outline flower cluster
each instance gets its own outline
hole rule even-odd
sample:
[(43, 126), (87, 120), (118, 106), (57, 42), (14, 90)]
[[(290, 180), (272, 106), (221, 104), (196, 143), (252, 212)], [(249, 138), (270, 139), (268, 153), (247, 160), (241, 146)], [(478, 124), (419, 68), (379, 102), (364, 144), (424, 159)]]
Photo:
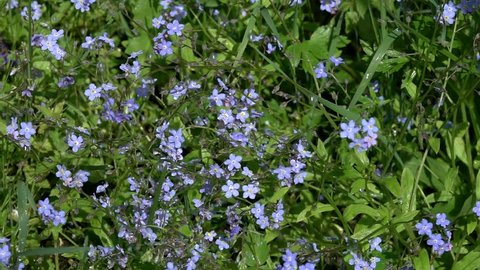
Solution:
[[(361, 254), (357, 254), (353, 252), (351, 252), (352, 259), (349, 259), (349, 264), (355, 268), (353, 269), (359, 269), (372, 270), (376, 268), (378, 262), (380, 262), (380, 258), (379, 258), (375, 256), (371, 256), (370, 258), (364, 259)], [(376, 237), (374, 238), (369, 240), (369, 249), (368, 251), (370, 254), (374, 252), (382, 252), (382, 249), (380, 245), (382, 241), (380, 237)]]
[(440, 255), (451, 250), (452, 248), (451, 239), (452, 233), (447, 228), (450, 222), (447, 218), (445, 213), (436, 213), (436, 219), (435, 224), (441, 228), (436, 229), (437, 233), (434, 233), (433, 228), (434, 225), (426, 219), (423, 219), (415, 225), (419, 235), (428, 237), (427, 244), (432, 247), (433, 253)]
[(70, 0), (75, 6), (76, 9), (82, 11), (80, 12), (85, 12), (90, 10), (90, 5), (96, 2), (96, 0)]
[(258, 202), (255, 203), (253, 208), (251, 208), (250, 212), (256, 219), (256, 223), (261, 229), (265, 229), (269, 227), (273, 229), (277, 229), (280, 227), (280, 223), (284, 220), (284, 207), (282, 201), (279, 201), (276, 206), (275, 210), (271, 215), (272, 224), (270, 224), (270, 220), (269, 220), (268, 216), (265, 215), (265, 205), (262, 204)]
[[(31, 4), (31, 10), (30, 12), (28, 7), (24, 7), (21, 12), (21, 16), (27, 20), (31, 11), (31, 17), (33, 21), (35, 21), (39, 20), (42, 14), (41, 8), (43, 7), (36, 1), (32, 1)], [(14, 3), (16, 2), (10, 4), (11, 8), (19, 4), (18, 3)]]
[(36, 130), (34, 126), (33, 126), (31, 122), (21, 122), (20, 125), (20, 130), (18, 124), (16, 116), (11, 118), (11, 123), (6, 127), (7, 135), (13, 140), (18, 143), (21, 147), (28, 148), (31, 146), (31, 141), (32, 137), (36, 134)]
[(439, 21), (441, 24), (445, 24), (450, 25), (454, 23), (457, 10), (457, 8), (455, 4), (451, 1), (443, 5), (443, 10), (441, 15), (439, 19)]
[(339, 5), (341, 4), (341, 0), (320, 0), (320, 9), (329, 13), (334, 14), (338, 11)]
[(111, 49), (115, 48), (115, 43), (113, 39), (109, 38), (107, 33), (103, 33), (103, 35), (96, 37), (86, 36), (85, 40), (86, 41), (81, 44), (81, 47), (87, 50), (99, 49), (100, 48), (105, 44), (110, 46)]
[(360, 127), (356, 125), (355, 121), (351, 120), (347, 123), (341, 123), (340, 128), (341, 128), (340, 135), (341, 138), (348, 138), (351, 142), (349, 145), (350, 148), (356, 148), (360, 151), (366, 151), (371, 147), (377, 144), (378, 130), (374, 117), (369, 119), (362, 119)]
[[(314, 70), (315, 76), (317, 78), (326, 78), (328, 77), (328, 73), (326, 71), (325, 63), (323, 62), (319, 62), (316, 66)], [(340, 57), (336, 57), (333, 56), (329, 57), (330, 62), (336, 67), (344, 63), (343, 59)]]
[(56, 176), (62, 180), (64, 185), (70, 188), (79, 188), (83, 187), (83, 184), (88, 181), (88, 177), (90, 176), (90, 173), (86, 171), (82, 170), (77, 171), (73, 177), (71, 172), (63, 165), (57, 165), (57, 169)]
[(277, 267), (277, 270), (287, 270), (291, 269), (308, 270), (314, 270), (315, 268), (315, 263), (311, 262), (306, 262), (305, 264), (298, 266), (298, 263), (297, 258), (298, 254), (294, 252), (293, 253), (290, 249), (286, 249), (284, 254), (282, 256), (283, 264)]
[(63, 211), (59, 211), (55, 210), (53, 206), (49, 203), (49, 198), (47, 198), (42, 201), (43, 200), (39, 200), (38, 205), (38, 212), (45, 224), (52, 222), (54, 226), (58, 226), (66, 223), (66, 216), (65, 218), (66, 213)]
[(463, 14), (472, 13), (476, 11), (476, 10), (480, 8), (480, 0), (461, 0), (457, 7), (461, 10)]
[(303, 170), (306, 166), (306, 164), (302, 162), (301, 158), (290, 159), (290, 166), (286, 166), (280, 165), (271, 172), (276, 175), (277, 179), (281, 181), (281, 186), (291, 186), (293, 181), (295, 185), (303, 183), (307, 173)]
[(64, 36), (64, 30), (60, 29), (61, 30), (52, 29), (50, 34), (45, 37), (45, 36), (38, 34), (34, 35), (32, 38), (32, 45), (35, 46), (40, 47), (43, 51), (47, 50), (54, 56), (56, 60), (60, 60), (64, 58), (66, 54), (66, 53), (57, 43), (57, 42), (60, 38)]
[(128, 256), (125, 252), (123, 248), (118, 245), (114, 247), (96, 246), (91, 245), (89, 250), (88, 255), (90, 261), (95, 262), (99, 260), (106, 259), (107, 261), (107, 269), (113, 269), (117, 265), (123, 268), (127, 267), (128, 260)]
[(154, 43), (154, 52), (158, 55), (163, 56), (167, 56), (173, 54), (172, 43), (168, 38), (172, 36), (182, 36), (182, 32), (185, 26), (179, 22), (182, 18), (186, 16), (185, 8), (181, 5), (171, 5), (171, 1), (161, 1), (161, 4), (164, 10), (164, 14), (157, 17), (152, 20), (152, 26), (157, 29), (162, 31), (153, 39)]
[(9, 239), (7, 238), (0, 238), (0, 265), (4, 265), (2, 266), (7, 267), (9, 266), (9, 262), (12, 254), (10, 251)]

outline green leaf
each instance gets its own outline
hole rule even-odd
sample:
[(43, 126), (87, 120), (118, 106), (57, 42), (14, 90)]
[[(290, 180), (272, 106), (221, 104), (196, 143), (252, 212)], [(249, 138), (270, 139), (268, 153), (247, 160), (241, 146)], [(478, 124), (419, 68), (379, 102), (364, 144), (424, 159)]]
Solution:
[(363, 94), (365, 89), (366, 89), (370, 82), (379, 65), (385, 54), (393, 42), (400, 34), (400, 30), (396, 29), (390, 33), (387, 37), (384, 37), (378, 49), (372, 59), (356, 91), (354, 96), (351, 101), (349, 105), (350, 110), (354, 106), (355, 106), (359, 99)]
[(460, 260), (455, 263), (454, 264), (452, 270), (473, 270), (477, 269), (480, 264), (480, 251), (478, 251), (478, 247), (476, 250), (470, 252)]
[(434, 151), (437, 155), (440, 149), (440, 144), (441, 142), (439, 138), (431, 137), (428, 140), (428, 142), (433, 151)]
[(45, 256), (57, 254), (72, 253), (83, 253), (88, 251), (90, 249), (87, 247), (58, 247), (56, 248), (38, 248), (30, 249), (24, 252), (22, 252), (18, 255), (27, 257), (36, 256)]
[(361, 204), (353, 204), (348, 206), (347, 206), (343, 213), (345, 221), (349, 221), (351, 220), (355, 217), (360, 214), (365, 214), (377, 220), (380, 216), (379, 211), (369, 206)]
[(468, 166), (469, 166), (467, 155), (465, 148), (465, 143), (462, 137), (456, 137), (454, 140), (454, 150), (455, 154), (462, 162)]
[(401, 192), (401, 187), (399, 183), (395, 177), (387, 177), (383, 182), (387, 189), (397, 198), (401, 197), (402, 193)]
[(251, 33), (254, 26), (255, 26), (256, 20), (254, 16), (253, 16), (248, 19), (247, 27), (244, 34), (242, 41), (239, 46), (237, 51), (236, 60), (235, 66), (237, 66), (242, 57), (248, 43), (249, 42)]
[(414, 266), (416, 270), (430, 270), (430, 265), (428, 252), (424, 249), (422, 249), (418, 257), (414, 257), (413, 260)]
[(475, 191), (476, 199), (479, 200), (480, 200), (480, 170), (477, 174), (476, 179)]
[(417, 86), (413, 83), (413, 79), (414, 79), (416, 75), (416, 71), (413, 70), (413, 71), (406, 73), (403, 80), (402, 81), (401, 88), (407, 90), (407, 92), (411, 98), (414, 98), (416, 96), (417, 92)]
[(23, 252), (25, 248), (27, 240), (28, 232), (28, 223), (29, 219), (28, 204), (28, 200), (30, 192), (25, 182), (19, 181), (17, 184), (17, 196), (18, 212), (19, 218), (18, 239), (18, 243), (17, 247), (19, 252)]
[(413, 174), (409, 168), (405, 167), (402, 173), (401, 180), (402, 203), (402, 212), (407, 212), (411, 210), (415, 210), (415, 198), (412, 199), (412, 196), (416, 196), (414, 193), (414, 178)]
[(276, 193), (274, 193), (269, 199), (269, 201), (272, 203), (276, 203), (278, 200), (282, 199), (284, 195), (288, 192), (289, 188), (290, 187), (283, 187), (274, 192)]

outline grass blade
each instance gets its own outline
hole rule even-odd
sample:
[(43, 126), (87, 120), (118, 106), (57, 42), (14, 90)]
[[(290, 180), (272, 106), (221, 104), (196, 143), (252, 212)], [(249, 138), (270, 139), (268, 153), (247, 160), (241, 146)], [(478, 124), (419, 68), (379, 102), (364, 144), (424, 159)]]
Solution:
[(360, 97), (363, 93), (367, 87), (371, 80), (379, 65), (387, 51), (390, 47), (394, 40), (400, 35), (400, 31), (397, 29), (393, 30), (388, 36), (383, 39), (379, 47), (374, 55), (372, 60), (369, 65), (357, 89), (353, 98), (352, 99), (348, 108), (351, 109), (358, 101)]

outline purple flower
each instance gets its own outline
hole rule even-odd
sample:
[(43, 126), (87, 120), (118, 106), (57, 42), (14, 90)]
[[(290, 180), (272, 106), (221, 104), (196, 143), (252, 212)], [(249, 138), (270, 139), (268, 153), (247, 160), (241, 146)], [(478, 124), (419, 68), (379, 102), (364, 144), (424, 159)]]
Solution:
[(450, 223), (450, 222), (447, 218), (445, 213), (439, 213), (437, 214), (436, 215), (436, 224), (444, 228), (446, 228)]
[(292, 172), (290, 167), (285, 167), (282, 165), (279, 166), (279, 167), (274, 170), (273, 171), (274, 174), (276, 174), (278, 179), (281, 180), (287, 180), (291, 178), (291, 172)]
[(212, 106), (214, 105), (218, 106), (222, 106), (223, 105), (223, 101), (226, 97), (226, 95), (222, 93), (219, 93), (217, 89), (213, 89), (212, 94), (208, 99), (209, 99)]
[(208, 242), (213, 242), (214, 237), (218, 235), (217, 234), (216, 232), (212, 230), (213, 231), (207, 232), (206, 231), (205, 235), (204, 239), (210, 241)]
[(296, 269), (297, 265), (296, 256), (297, 258), (297, 253), (294, 253), (289, 250), (291, 249), (287, 249), (284, 255), (282, 255), (282, 259), (284, 263), (284, 268), (290, 267), (290, 269)]
[(19, 131), (19, 134), (24, 136), (27, 140), (31, 138), (36, 132), (35, 128), (33, 127), (31, 122), (23, 122), (20, 124), (21, 128)]
[(478, 216), (476, 217), (480, 217), (480, 201), (477, 201), (476, 204), (472, 209), (472, 211)]
[(325, 67), (323, 62), (319, 62), (314, 70), (317, 79), (318, 78), (326, 78), (328, 75), (325, 70)]
[(166, 56), (172, 54), (173, 54), (172, 43), (172, 42), (164, 40), (159, 41), (161, 42), (156, 42), (154, 46), (154, 49), (155, 53), (161, 56)]
[(417, 223), (415, 226), (418, 231), (418, 234), (421, 235), (431, 235), (432, 233), (433, 224), (429, 222), (425, 219), (422, 219), (421, 222)]
[(243, 198), (249, 198), (253, 200), (254, 199), (255, 199), (257, 193), (260, 191), (257, 185), (253, 184), (250, 184), (242, 186), (243, 194)]
[(51, 216), (52, 212), (54, 212), (55, 211), (53, 207), (49, 202), (49, 198), (47, 198), (42, 201), (43, 200), (39, 200), (38, 205), (39, 203), (38, 212), (42, 217), (47, 217)]
[(255, 202), (253, 209), (252, 207), (251, 212), (257, 219), (264, 215), (264, 212), (265, 206), (257, 202), (256, 204)]
[(237, 156), (233, 154), (230, 154), (229, 157), (230, 158), (223, 163), (226, 165), (227, 165), (228, 170), (231, 171), (235, 169), (239, 169), (241, 168), (241, 164), (240, 163), (242, 159), (242, 157), (241, 156)]
[(293, 180), (294, 184), (299, 184), (303, 183), (305, 178), (307, 174), (306, 172), (301, 172), (296, 174), (295, 173)]
[(240, 187), (241, 186), (237, 183), (232, 182), (234, 181), (228, 180), (226, 185), (223, 185), (221, 190), (225, 192), (225, 196), (226, 198), (230, 198), (233, 196), (238, 196), (239, 194), (238, 190)]
[(215, 242), (217, 245), (220, 251), (221, 250), (228, 249), (229, 247), (228, 243), (220, 239), (217, 239)]
[(182, 129), (181, 128), (177, 130), (171, 130), (169, 131), (171, 135), (171, 136), (168, 137), (168, 142), (174, 146), (176, 148), (181, 148), (182, 143), (185, 141), (185, 140), (182, 133)]
[(247, 166), (243, 167), (242, 174), (243, 175), (248, 177), (251, 178), (254, 176), (252, 171), (247, 167), (245, 167)]
[(213, 164), (215, 165), (211, 165), (209, 171), (210, 174), (218, 178), (221, 178), (224, 174), (224, 170), (217, 164)]
[(379, 129), (378, 128), (375, 124), (375, 120), (373, 117), (368, 120), (362, 119), (362, 131), (367, 133), (370, 136), (375, 136)]
[[(31, 1), (31, 17), (33, 21), (35, 21), (39, 20), (42, 14), (41, 7), (41, 6), (37, 1), (33, 1), (32, 3)], [(28, 19), (29, 11), (27, 7), (24, 7), (22, 10), (21, 15), (23, 18)]]
[(9, 265), (9, 262), (12, 254), (11, 254), (10, 250), (10, 246), (7, 244), (5, 245), (3, 245), (0, 249), (0, 263), (4, 265), (5, 267)]
[(60, 79), (59, 80), (57, 85), (61, 88), (67, 88), (69, 86), (74, 84), (75, 82), (74, 78), (70, 76), (66, 76)]
[(97, 88), (92, 82), (91, 84), (90, 82), (89, 87), (84, 93), (88, 98), (91, 101), (93, 101), (98, 98), (102, 96), (101, 95), (102, 88), (100, 87)]
[(427, 239), (427, 244), (433, 247), (433, 249), (437, 249), (440, 246), (444, 245), (444, 242), (442, 238), (441, 234), (430, 234), (429, 237), (428, 241)]
[(339, 64), (343, 64), (344, 62), (342, 58), (340, 57), (337, 58), (333, 56), (332, 55), (329, 59), (334, 65), (335, 67), (341, 65)]
[[(64, 181), (70, 178), (71, 178), (71, 171), (70, 171), (63, 165), (57, 165), (57, 169), (56, 176), (62, 180), (64, 180)], [(48, 201), (48, 198), (47, 199)]]
[(82, 48), (87, 49), (92, 49), (92, 46), (95, 44), (96, 38), (93, 38), (89, 36), (86, 36), (85, 40), (86, 41), (81, 44), (81, 46)]
[(376, 237), (374, 238), (370, 240), (369, 239), (370, 249), (371, 251), (378, 250), (376, 251), (382, 252), (382, 249), (380, 245), (381, 241), (381, 239), (380, 237)]
[(315, 270), (315, 264), (313, 263), (306, 263), (304, 264), (299, 266), (299, 270)]
[(270, 225), (268, 218), (269, 217), (263, 216), (261, 216), (257, 219), (256, 224), (260, 226), (261, 229), (265, 229), (266, 228)]
[(81, 136), (77, 136), (73, 133), (68, 136), (68, 145), (73, 149), (71, 150), (75, 153), (79, 151), (78, 150), (82, 147), (83, 140), (83, 137)]
[(245, 110), (241, 110), (236, 116), (236, 119), (243, 123), (245, 123), (249, 116), (249, 115), (248, 111), (244, 109)]
[(457, 10), (457, 8), (455, 4), (451, 1), (448, 3), (443, 5), (443, 11), (440, 17), (439, 23), (444, 24), (450, 25), (454, 23)]
[(270, 43), (267, 44), (267, 48), (266, 53), (268, 54), (272, 54), (275, 50), (276, 52), (276, 46), (274, 46)]
[(337, 13), (338, 7), (341, 3), (341, 0), (320, 0), (320, 9), (330, 13), (333, 14)]
[(168, 31), (166, 32), (170, 35), (175, 35), (180, 36), (182, 35), (182, 31), (184, 27), (184, 25), (179, 23), (177, 20), (175, 20), (171, 23), (168, 23), (167, 26)]
[(63, 211), (55, 211), (52, 215), (52, 221), (54, 226), (58, 226), (66, 223), (65, 212)]
[(96, 1), (97, 0), (71, 0), (71, 2), (75, 5), (75, 9), (82, 11), (80, 12), (85, 12), (90, 10), (90, 5)]
[(234, 122), (235, 120), (232, 114), (232, 111), (230, 110), (226, 110), (222, 109), (221, 111), (220, 109), (220, 114), (217, 119), (223, 121), (225, 125), (228, 125)]
[(203, 204), (204, 203), (200, 200), (198, 199), (194, 199), (192, 200), (193, 202), (195, 207), (198, 208), (202, 206)]
[(154, 28), (161, 29), (159, 28), (163, 25), (165, 25), (166, 21), (163, 17), (163, 16), (160, 15), (159, 17), (153, 19), (152, 21), (152, 25)]

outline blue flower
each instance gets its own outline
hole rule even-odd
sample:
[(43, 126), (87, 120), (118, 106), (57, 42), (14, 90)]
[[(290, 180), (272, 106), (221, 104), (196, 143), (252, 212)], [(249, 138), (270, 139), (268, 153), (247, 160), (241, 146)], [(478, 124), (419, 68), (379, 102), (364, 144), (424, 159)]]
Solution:
[(433, 224), (427, 221), (426, 219), (422, 219), (421, 222), (417, 223), (415, 226), (418, 231), (418, 234), (421, 235), (428, 235), (432, 234), (432, 232)]
[(223, 121), (225, 125), (227, 125), (232, 124), (235, 120), (232, 114), (232, 111), (230, 110), (226, 110), (222, 109), (221, 111), (220, 109), (220, 114), (217, 119)]
[(167, 26), (168, 31), (166, 32), (170, 35), (175, 35), (180, 36), (182, 35), (182, 31), (184, 27), (184, 25), (179, 23), (177, 20), (175, 20), (171, 23), (168, 23)]
[(217, 88), (213, 89), (212, 94), (208, 99), (210, 100), (210, 104), (213, 106), (214, 105), (218, 106), (222, 106), (223, 105), (223, 101), (226, 97), (226, 95), (222, 93), (219, 93), (217, 89), (215, 89)]
[(450, 222), (447, 218), (445, 213), (440, 213), (436, 214), (436, 225), (438, 225), (444, 228), (446, 228), (450, 223)]
[(382, 249), (380, 245), (381, 241), (381, 239), (380, 237), (376, 237), (374, 238), (369, 240), (370, 248), (371, 251), (378, 250), (376, 251), (382, 252)]
[(265, 206), (257, 202), (256, 202), (250, 212), (254, 215), (257, 219), (264, 215), (264, 212)]
[(368, 120), (362, 119), (362, 131), (367, 133), (369, 136), (373, 136), (376, 135), (376, 131), (377, 133), (379, 129), (378, 128), (375, 124), (375, 120), (373, 117)]
[(255, 199), (257, 193), (260, 191), (257, 185), (253, 184), (250, 184), (242, 186), (243, 194), (243, 198), (246, 198)]
[(9, 262), (12, 254), (11, 254), (10, 250), (10, 246), (7, 244), (5, 245), (3, 245), (0, 249), (0, 263), (4, 265), (5, 267), (9, 265)]
[(241, 168), (241, 164), (240, 163), (242, 159), (242, 157), (241, 156), (237, 156), (233, 154), (230, 154), (229, 157), (230, 158), (223, 163), (226, 165), (227, 165), (228, 170), (231, 171), (235, 169), (239, 169)]
[(91, 84), (90, 82), (89, 87), (84, 93), (88, 98), (91, 101), (93, 101), (101, 96), (101, 94), (102, 88), (100, 87), (97, 88), (92, 82)]
[(24, 136), (26, 140), (27, 139), (30, 139), (35, 133), (36, 135), (36, 131), (31, 122), (23, 122), (20, 124), (21, 128), (19, 132), (19, 134)]
[(329, 59), (334, 65), (335, 67), (341, 65), (339, 64), (343, 64), (344, 62), (342, 58), (340, 57), (337, 58), (333, 56), (332, 55)]
[(68, 145), (73, 149), (71, 150), (75, 153), (79, 151), (78, 150), (82, 147), (83, 140), (83, 137), (81, 136), (77, 136), (73, 133), (68, 136)]
[(472, 211), (478, 216), (476, 217), (480, 217), (480, 201), (477, 201), (476, 204), (472, 209)]
[(172, 54), (173, 54), (172, 43), (172, 42), (165, 40), (160, 40), (160, 42), (155, 42), (154, 49), (155, 53), (161, 56), (166, 56)]
[(75, 6), (76, 9), (82, 11), (80, 12), (85, 12), (90, 10), (90, 5), (96, 1), (97, 0), (71, 0), (71, 1)]
[(240, 185), (230, 180), (228, 180), (226, 185), (224, 185), (220, 188), (225, 192), (225, 196), (226, 198), (230, 198), (233, 196), (238, 196), (239, 194), (238, 190), (240, 187)]
[(205, 234), (204, 239), (210, 241), (208, 242), (212, 242), (215, 236), (217, 236), (217, 233), (216, 232), (212, 230), (213, 231), (207, 232)]
[(228, 243), (220, 239), (217, 239), (215, 242), (217, 245), (220, 251), (221, 250), (228, 249), (229, 247)]
[(185, 140), (182, 133), (182, 129), (180, 128), (177, 130), (171, 130), (169, 131), (171, 135), (171, 136), (168, 137), (168, 142), (174, 146), (176, 148), (181, 148), (182, 143), (185, 141)]
[(269, 218), (265, 216), (261, 216), (257, 219), (256, 224), (260, 226), (261, 229), (266, 229), (270, 224), (268, 219)]
[(325, 70), (325, 67), (323, 62), (319, 62), (314, 70), (317, 79), (318, 78), (326, 78), (328, 75)]

